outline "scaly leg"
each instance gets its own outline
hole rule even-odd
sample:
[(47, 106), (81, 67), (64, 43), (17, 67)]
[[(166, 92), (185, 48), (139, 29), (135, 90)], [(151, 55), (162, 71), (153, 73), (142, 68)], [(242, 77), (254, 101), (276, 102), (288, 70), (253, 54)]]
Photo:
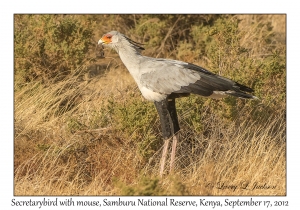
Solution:
[(159, 102), (154, 102), (160, 118), (161, 127), (164, 140), (165, 141), (164, 144), (162, 155), (160, 163), (160, 174), (161, 178), (164, 172), (164, 168), (166, 160), (169, 142), (171, 137), (172, 137), (172, 133), (171, 126), (172, 122), (170, 118), (170, 114), (169, 114), (167, 106), (168, 106), (168, 102), (167, 100), (163, 100)]
[(174, 98), (172, 99), (166, 99), (159, 102), (155, 102), (155, 105), (159, 115), (162, 129), (163, 137), (165, 141), (163, 149), (162, 156), (160, 164), (160, 176), (162, 176), (164, 171), (164, 168), (166, 160), (168, 147), (170, 139), (173, 137), (172, 144), (172, 148), (170, 164), (170, 171), (172, 171), (173, 170), (175, 158), (178, 135), (173, 135), (176, 134), (179, 130), (179, 126), (178, 121), (175, 104), (175, 100)]
[(165, 141), (164, 139), (164, 143), (162, 155), (160, 165), (160, 177), (162, 177), (164, 172), (164, 168), (167, 155), (168, 147), (170, 139), (166, 139)]
[(178, 140), (179, 133), (178, 133), (174, 135), (172, 139), (172, 149), (171, 153), (170, 166), (170, 173), (172, 173), (174, 168), (175, 162), (176, 148)]
[(171, 129), (173, 134), (172, 141), (172, 148), (170, 162), (170, 173), (172, 173), (174, 168), (175, 163), (176, 149), (177, 143), (179, 138), (179, 134), (178, 132), (180, 129), (179, 125), (178, 120), (175, 103), (175, 98), (171, 99), (168, 99), (168, 107), (167, 107), (169, 112), (172, 123), (172, 129)]

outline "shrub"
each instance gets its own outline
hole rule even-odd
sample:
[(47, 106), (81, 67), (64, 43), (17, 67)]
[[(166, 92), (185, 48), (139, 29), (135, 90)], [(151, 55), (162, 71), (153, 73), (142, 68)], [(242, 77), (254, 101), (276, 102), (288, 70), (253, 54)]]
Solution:
[(87, 54), (92, 45), (93, 27), (93, 22), (75, 15), (15, 15), (15, 29), (14, 36), (15, 44), (14, 48), (15, 58), (15, 73), (18, 84), (31, 81), (38, 79), (42, 79), (44, 82), (50, 79), (61, 80), (67, 75), (74, 71), (83, 64), (84, 61), (93, 59)]

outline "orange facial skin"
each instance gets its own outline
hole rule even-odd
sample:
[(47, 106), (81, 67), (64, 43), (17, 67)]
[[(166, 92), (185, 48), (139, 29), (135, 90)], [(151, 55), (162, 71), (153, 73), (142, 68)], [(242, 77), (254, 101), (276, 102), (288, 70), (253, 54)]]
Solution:
[(111, 42), (111, 40), (112, 36), (109, 34), (104, 35), (101, 39), (105, 44), (107, 44)]

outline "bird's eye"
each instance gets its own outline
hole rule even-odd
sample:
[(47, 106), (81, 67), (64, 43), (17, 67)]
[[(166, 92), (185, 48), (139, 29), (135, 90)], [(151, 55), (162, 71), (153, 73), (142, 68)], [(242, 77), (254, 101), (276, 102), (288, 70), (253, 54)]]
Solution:
[(109, 34), (105, 36), (107, 37), (105, 38), (111, 39), (112, 37), (113, 36)]

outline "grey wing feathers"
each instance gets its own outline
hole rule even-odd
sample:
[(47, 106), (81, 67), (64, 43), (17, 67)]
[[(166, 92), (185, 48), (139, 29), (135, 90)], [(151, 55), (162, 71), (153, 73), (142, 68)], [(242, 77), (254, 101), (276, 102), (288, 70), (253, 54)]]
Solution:
[(174, 92), (177, 93), (183, 93), (188, 92), (205, 96), (209, 96), (213, 94), (214, 91), (226, 91), (231, 89), (234, 83), (232, 81), (225, 79), (225, 81), (222, 77), (215, 75), (207, 75), (202, 73), (202, 75), (200, 72), (200, 79), (196, 81), (196, 82), (183, 87), (181, 87), (181, 89), (177, 91)]
[[(246, 86), (242, 85), (227, 78), (223, 77), (222, 77), (211, 72), (199, 66), (194, 65), (194, 64), (189, 63), (182, 65), (186, 68), (194, 70), (200, 72), (198, 73), (203, 73), (202, 76), (205, 75), (212, 75), (211, 79), (212, 78), (215, 79), (215, 82), (220, 83), (222, 86), (226, 84), (226, 83), (232, 85), (232, 88), (238, 91), (253, 92), (254, 92), (254, 90)], [(227, 88), (229, 88), (228, 86)]]
[(228, 79), (215, 74), (199, 66), (193, 64), (177, 61), (172, 60), (156, 59), (157, 62), (153, 62), (152, 68), (157, 70), (146, 73), (141, 76), (141, 83), (147, 87), (155, 92), (166, 94), (168, 95), (172, 93), (179, 94), (184, 94), (191, 93), (200, 95), (205, 96), (210, 96), (217, 92), (225, 95), (225, 94), (243, 98), (253, 98), (253, 96), (245, 92), (252, 92), (254, 91), (250, 88)]
[(197, 72), (186, 69), (180, 65), (183, 62), (176, 62), (172, 60), (158, 59), (147, 63), (147, 65), (142, 65), (147, 68), (146, 73), (142, 74), (140, 82), (144, 86), (156, 92), (168, 95), (178, 90), (182, 87), (187, 86), (191, 83), (193, 83), (200, 79), (200, 75)]

